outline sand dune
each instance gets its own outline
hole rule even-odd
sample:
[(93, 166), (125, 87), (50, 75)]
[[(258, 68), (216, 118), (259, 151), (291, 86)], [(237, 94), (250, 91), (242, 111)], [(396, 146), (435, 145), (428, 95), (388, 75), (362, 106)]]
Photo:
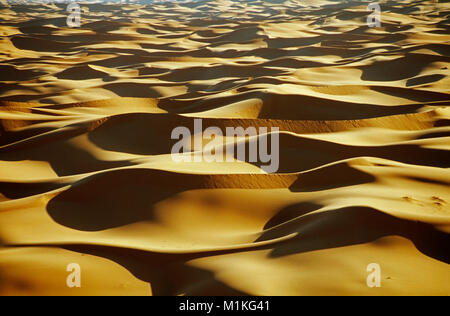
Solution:
[[(209, 1), (118, 5), (97, 3), (83, 5), (81, 28), (67, 28), (64, 5), (13, 5), (0, 1), (0, 242), (0, 295), (450, 295), (450, 87), (449, 4), (442, 1), (420, 0), (382, 1), (382, 27), (367, 27), (367, 1)], [(180, 125), (192, 129), (198, 117), (205, 127), (277, 127), (280, 157), (278, 172), (267, 175), (260, 163), (244, 161), (175, 163), (171, 156), (171, 131)], [(82, 288), (66, 287), (67, 264), (78, 263), (82, 269)], [(378, 263), (381, 268), (381, 288), (367, 287), (367, 264)], [(223, 138), (222, 150), (268, 137), (261, 133), (252, 137)], [(196, 155), (212, 155), (204, 147), (196, 149)]]

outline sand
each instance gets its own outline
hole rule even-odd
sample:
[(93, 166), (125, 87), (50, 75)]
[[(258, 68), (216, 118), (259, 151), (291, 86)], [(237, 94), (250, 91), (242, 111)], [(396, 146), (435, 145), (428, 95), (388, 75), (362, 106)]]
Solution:
[[(0, 270), (0, 295), (450, 295), (450, 35), (448, 21), (450, 4), (443, 1), (382, 1), (382, 27), (367, 27), (367, 2), (313, 1), (210, 1), (194, 3), (116, 4), (83, 4), (82, 28), (67, 28), (64, 5), (0, 5)], [(202, 118), (204, 127), (279, 127), (280, 167), (277, 173), (266, 174), (258, 164), (243, 161), (178, 163), (172, 161), (170, 131), (177, 126), (192, 126), (195, 118)], [(77, 263), (81, 268), (81, 288), (71, 288), (66, 285), (68, 264)], [(380, 264), (381, 287), (367, 286), (368, 264)]]

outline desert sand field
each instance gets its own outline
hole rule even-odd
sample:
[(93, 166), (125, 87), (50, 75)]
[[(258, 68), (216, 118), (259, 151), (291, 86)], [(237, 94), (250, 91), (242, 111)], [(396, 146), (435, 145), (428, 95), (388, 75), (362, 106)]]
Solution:
[[(165, 2), (134, 4), (81, 3), (81, 27), (68, 28), (66, 4), (12, 4), (0, 2), (0, 295), (446, 295), (450, 292), (450, 2), (423, 0), (381, 0), (381, 27), (368, 27), (368, 1), (325, 0), (251, 1), (210, 0), (184, 3)], [(279, 140), (279, 170), (266, 174), (259, 164), (237, 159), (226, 162), (175, 162), (171, 154), (173, 129), (180, 126), (191, 128), (199, 117), (205, 127), (277, 127)], [(70, 264), (78, 264), (81, 284), (69, 286)], [(379, 285), (370, 286), (370, 264), (379, 265)], [(249, 141), (246, 137), (226, 138), (227, 146)]]

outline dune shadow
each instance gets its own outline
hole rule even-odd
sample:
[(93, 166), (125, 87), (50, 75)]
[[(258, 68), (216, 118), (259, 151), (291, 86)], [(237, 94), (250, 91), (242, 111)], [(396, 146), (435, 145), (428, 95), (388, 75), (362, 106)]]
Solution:
[[(189, 190), (216, 189), (259, 189), (284, 188), (288, 187), (288, 182), (278, 175), (256, 174), (235, 174), (231, 175), (223, 174), (218, 175), (179, 173), (153, 169), (134, 169), (118, 169), (96, 174), (85, 178), (73, 184), (69, 188), (52, 198), (47, 204), (47, 212), (54, 221), (61, 225), (82, 231), (99, 231), (122, 226), (138, 222), (158, 222), (159, 218), (154, 217), (154, 205), (168, 198), (177, 199), (178, 194)], [(211, 203), (211, 199), (206, 202)]]
[(22, 36), (16, 36), (10, 40), (16, 48), (23, 50), (28, 50), (40, 52), (55, 52), (59, 53), (68, 52), (72, 52), (79, 49), (80, 44), (78, 43), (63, 42), (59, 41), (51, 40), (45, 38), (41, 38), (21, 35)]
[(99, 231), (142, 221), (156, 221), (154, 214), (154, 204), (196, 185), (195, 181), (191, 182), (180, 182), (182, 175), (177, 175), (157, 170), (141, 169), (133, 169), (131, 170), (117, 170), (91, 176), (75, 184), (49, 201), (47, 205), (47, 211), (53, 220), (64, 226), (83, 231)]
[(441, 74), (433, 74), (435, 75), (430, 75), (422, 76), (414, 78), (409, 79), (406, 83), (407, 88), (408, 87), (420, 85), (427, 84), (439, 81), (442, 79), (446, 78), (446, 76)]
[(289, 188), (292, 192), (310, 192), (333, 189), (343, 187), (375, 182), (376, 178), (370, 174), (364, 172), (352, 167), (347, 163), (341, 163), (329, 166), (308, 172), (301, 174), (298, 178)]
[(0, 146), (3, 146), (9, 144), (35, 136), (49, 132), (54, 129), (51, 127), (33, 127), (31, 126), (26, 129), (18, 130), (5, 130), (4, 126), (0, 122)]
[(450, 152), (446, 150), (441, 149), (427, 148), (420, 145), (400, 144), (398, 145), (391, 145), (379, 147), (369, 147), (366, 154), (370, 156), (383, 158), (408, 164), (446, 168), (450, 167)]
[(384, 86), (372, 86), (371, 89), (378, 92), (388, 95), (397, 97), (416, 102), (426, 103), (439, 101), (446, 102), (450, 101), (449, 95), (445, 93), (439, 92), (412, 89), (408, 88), (404, 88)]
[(54, 75), (56, 77), (59, 79), (70, 80), (80, 80), (101, 79), (105, 81), (110, 81), (116, 79), (108, 74), (101, 71), (96, 70), (88, 66), (73, 66), (75, 67), (68, 68)]
[(268, 230), (277, 226), (304, 215), (318, 210), (324, 206), (315, 203), (309, 202), (302, 202), (298, 203), (291, 204), (283, 208), (266, 223), (263, 230)]
[[(414, 144), (401, 144), (378, 146), (354, 146), (321, 140), (305, 138), (283, 133), (279, 133), (278, 173), (285, 173), (305, 171), (343, 160), (362, 157), (375, 157), (404, 163), (413, 165), (430, 166), (445, 168), (450, 167), (450, 153), (444, 149), (427, 148), (423, 146)], [(340, 164), (333, 167), (329, 166), (325, 169), (331, 174), (322, 174), (326, 171), (314, 170), (312, 174), (320, 175), (320, 177), (310, 177), (307, 173), (302, 175), (301, 180), (311, 185), (315, 183), (322, 185), (317, 179), (325, 179), (330, 180), (330, 185), (338, 184), (342, 181), (350, 180), (349, 183), (357, 183), (360, 181), (364, 182), (372, 180), (371, 176), (366, 175), (352, 168)], [(250, 148), (250, 143), (261, 142), (257, 139), (253, 139), (245, 143), (245, 148), (247, 155), (245, 161), (250, 161), (248, 155)], [(259, 167), (269, 164), (258, 161), (251, 163)], [(268, 137), (268, 148), (271, 148), (272, 138)], [(235, 153), (235, 158), (240, 160)]]
[(101, 88), (108, 90), (112, 92), (121, 97), (149, 98), (157, 98), (162, 96), (156, 91), (151, 89), (151, 85), (144, 83), (135, 83), (119, 82), (117, 83), (111, 83), (103, 85)]
[(73, 131), (50, 134), (34, 139), (25, 140), (24, 143), (5, 150), (0, 150), (0, 159), (6, 161), (20, 161), (27, 160), (48, 162), (58, 176), (67, 176), (97, 171), (134, 165), (135, 164), (127, 160), (113, 161), (100, 160), (89, 152), (65, 141), (64, 138), (68, 139), (75, 136)]
[(190, 266), (187, 262), (194, 259), (213, 255), (208, 253), (198, 254), (160, 254), (137, 250), (120, 248), (85, 245), (76, 245), (64, 248), (70, 251), (73, 251), (84, 254), (88, 254), (108, 259), (122, 266), (137, 278), (142, 281), (150, 283), (152, 294), (154, 296), (172, 296), (176, 295), (199, 296), (247, 296), (250, 294), (233, 288), (217, 279), (214, 272), (208, 270)]
[[(160, 108), (172, 113), (182, 114), (213, 110), (246, 100), (260, 100), (258, 119), (286, 120), (353, 120), (414, 113), (424, 105), (418, 104), (408, 104), (396, 106), (382, 106), (374, 104), (362, 103), (353, 103), (337, 100), (333, 100), (314, 96), (290, 94), (278, 94), (264, 91), (259, 89), (246, 91), (243, 87), (238, 94), (190, 100), (184, 100), (180, 99), (174, 100), (162, 99), (159, 104)], [(258, 78), (255, 82), (260, 82)]]
[(5, 182), (1, 181), (0, 184), (0, 193), (7, 198), (12, 199), (18, 199), (36, 195), (52, 191), (60, 188), (65, 186), (67, 184), (55, 182), (46, 182), (24, 183)]
[(444, 119), (440, 119), (435, 122), (435, 127), (445, 127), (450, 126), (450, 119), (446, 119), (442, 118)]
[(378, 61), (366, 66), (361, 67), (362, 71), (363, 71), (361, 79), (367, 81), (394, 81), (413, 78), (420, 74), (424, 69), (434, 62), (442, 61), (443, 62), (447, 61), (447, 58), (442, 56), (430, 55), (413, 53), (409, 53), (404, 56), (393, 60), (385, 61)]
[(0, 80), (3, 81), (25, 81), (40, 77), (46, 74), (46, 72), (41, 71), (37, 70), (25, 69), (19, 69), (12, 65), (8, 64), (2, 64), (4, 65), (0, 65)]
[[(437, 230), (433, 226), (428, 224), (400, 219), (368, 207), (351, 206), (339, 209), (300, 216), (283, 223), (264, 232), (256, 241), (263, 241), (281, 237), (293, 233), (299, 234), (294, 240), (280, 244), (274, 247), (270, 254), (273, 258), (319, 250), (336, 248), (373, 242), (383, 237), (390, 236), (400, 236), (412, 241), (418, 250), (428, 256), (446, 263), (450, 263), (450, 254), (449, 250), (450, 240), (450, 235)], [(301, 212), (301, 205), (297, 207)], [(281, 216), (277, 214), (274, 218)], [(274, 221), (273, 217), (269, 222)]]
[(196, 80), (209, 80), (230, 78), (234, 77), (238, 78), (255, 77), (260, 77), (265, 76), (269, 77), (274, 76), (278, 76), (289, 73), (286, 70), (269, 68), (259, 66), (231, 65), (219, 65), (221, 66), (199, 67), (192, 67), (180, 69), (176, 69), (165, 74), (158, 76), (158, 79), (172, 82), (184, 82)]
[(172, 145), (178, 140), (171, 140), (171, 136), (172, 130), (178, 126), (184, 126), (193, 131), (194, 125), (193, 119), (188, 119), (174, 115), (158, 114), (130, 113), (112, 117), (98, 128), (88, 134), (88, 139), (101, 148), (111, 151), (128, 153), (140, 155), (152, 155), (167, 154), (171, 153)]

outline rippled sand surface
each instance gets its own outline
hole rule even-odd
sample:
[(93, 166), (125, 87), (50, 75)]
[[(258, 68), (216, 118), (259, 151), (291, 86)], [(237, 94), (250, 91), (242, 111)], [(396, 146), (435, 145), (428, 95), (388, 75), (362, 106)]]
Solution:
[[(218, 1), (179, 4), (165, 3), (134, 5), (83, 4), (82, 28), (67, 28), (65, 6), (0, 5), (0, 295), (439, 295), (450, 295), (450, 70), (450, 4), (443, 1), (382, 1), (382, 27), (367, 27), (367, 2), (315, 1)], [(279, 127), (280, 167), (276, 174), (265, 174), (259, 165), (238, 161), (226, 163), (173, 163), (171, 156), (171, 130), (178, 126), (192, 127), (195, 118), (203, 118), (204, 127)], [(67, 265), (76, 262), (81, 268), (81, 288), (66, 287)], [(368, 264), (377, 262), (381, 269), (381, 288), (367, 287)]]

